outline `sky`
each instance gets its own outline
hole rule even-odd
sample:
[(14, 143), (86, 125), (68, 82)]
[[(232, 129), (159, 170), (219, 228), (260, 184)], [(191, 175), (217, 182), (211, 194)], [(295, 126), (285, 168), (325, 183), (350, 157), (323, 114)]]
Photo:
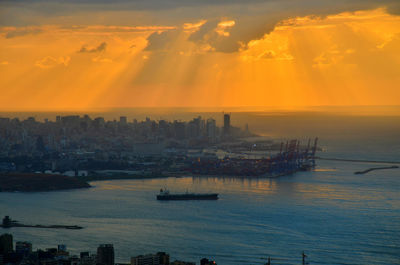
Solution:
[(293, 109), (309, 106), (400, 105), (400, 0), (246, 0), (130, 0), (68, 0), (0, 0), (0, 110), (60, 110), (133, 107), (187, 107), (266, 106)]

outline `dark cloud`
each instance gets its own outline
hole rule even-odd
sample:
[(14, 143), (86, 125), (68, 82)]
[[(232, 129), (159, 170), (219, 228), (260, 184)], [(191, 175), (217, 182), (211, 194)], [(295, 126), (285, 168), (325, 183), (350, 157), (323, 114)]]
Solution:
[[(300, 1), (288, 0), (159, 0), (115, 0), (111, 1), (105, 0), (22, 0), (18, 1), (0, 0), (0, 25), (17, 23), (40, 23), (39, 19), (53, 18), (49, 21), (54, 21), (54, 16), (68, 17), (72, 19), (71, 24), (76, 24), (73, 14), (84, 14), (90, 24), (115, 24), (133, 26), (145, 24), (179, 26), (186, 22), (198, 21), (204, 19), (208, 21), (196, 32), (191, 35), (188, 40), (193, 43), (200, 45), (208, 45), (214, 51), (230, 53), (237, 51), (251, 40), (258, 39), (272, 31), (276, 23), (291, 17), (313, 15), (322, 17), (331, 14), (336, 14), (341, 12), (370, 9), (381, 7), (387, 7), (389, 12), (400, 14), (400, 0), (304, 0)], [(181, 29), (153, 33), (148, 39), (149, 43), (146, 50), (150, 51), (155, 50), (170, 49), (175, 43), (174, 38), (180, 37)], [(222, 17), (235, 20), (235, 26), (229, 29), (229, 34), (225, 36), (218, 35), (215, 30)], [(134, 16), (128, 14), (127, 17), (116, 18), (111, 15), (107, 21), (107, 12), (115, 10), (137, 12), (144, 11), (138, 20), (131, 20)], [(83, 46), (80, 52), (100, 52), (99, 48), (90, 49)], [(13, 32), (9, 36), (17, 36), (24, 33)], [(98, 16), (98, 12), (102, 12), (102, 16)], [(37, 14), (44, 14), (42, 17)]]
[(215, 19), (214, 20), (210, 20), (208, 21), (200, 27), (200, 29), (192, 34), (191, 35), (189, 38), (190, 41), (197, 42), (201, 42), (205, 41), (205, 37), (215, 30), (217, 26), (219, 21)]
[[(202, 45), (208, 45), (213, 51), (226, 52), (233, 52), (238, 50), (239, 46), (239, 42), (233, 40), (228, 36), (222, 36), (217, 33), (216, 30), (220, 21), (216, 20), (212, 20), (207, 22), (197, 31), (190, 35), (189, 40), (195, 43)], [(230, 31), (230, 29), (226, 31)]]
[(348, 9), (355, 8), (373, 8), (385, 6), (394, 12), (400, 12), (400, 4), (398, 0), (304, 0), (300, 1), (286, 0), (195, 0), (115, 0), (111, 1), (107, 0), (71, 0), (67, 1), (63, 0), (0, 0), (0, 6), (9, 7), (33, 8), (44, 13), (53, 12), (70, 12), (82, 10), (86, 11), (90, 10), (94, 11), (117, 10), (133, 11), (138, 10), (160, 10), (182, 8), (193, 8), (227, 6), (239, 6), (244, 14), (247, 10), (251, 10), (251, 5), (268, 5), (275, 9), (279, 9), (280, 6), (284, 6), (292, 10), (296, 9), (300, 10), (304, 8), (311, 10), (315, 9), (328, 8), (332, 10), (336, 7)]
[(102, 42), (99, 46), (92, 48), (88, 48), (87, 45), (82, 46), (81, 49), (77, 52), (82, 53), (94, 53), (101, 52), (106, 50), (107, 44), (106, 42)]
[[(138, 26), (149, 25), (167, 25), (174, 26), (184, 23), (204, 19), (209, 20), (224, 17), (234, 18), (238, 22), (246, 17), (251, 18), (257, 17), (262, 20), (247, 26), (258, 27), (264, 23), (269, 23), (278, 16), (282, 19), (295, 16), (312, 15), (322, 16), (341, 12), (386, 7), (393, 14), (400, 14), (400, 0), (304, 0), (300, 1), (290, 0), (145, 0), (68, 0), (0, 0), (0, 25), (7, 26), (18, 26), (50, 24), (60, 18), (64, 24), (73, 25), (81, 24), (90, 25), (98, 25), (102, 24)], [(116, 16), (114, 11), (124, 11)]]
[(146, 48), (144, 49), (147, 51), (164, 51), (172, 49), (174, 44), (178, 38), (180, 33), (181, 33), (181, 30), (173, 29), (175, 30), (169, 30), (161, 32), (155, 32), (150, 35), (147, 39), (148, 40), (148, 44)]
[[(230, 53), (238, 51), (242, 47), (243, 47), (251, 40), (260, 38), (274, 28), (275, 22), (271, 23), (263, 23), (263, 25), (256, 25), (257, 19), (249, 19), (243, 18), (237, 22), (233, 19), (212, 19), (203, 24), (197, 31), (184, 38), (181, 36), (187, 36), (182, 28), (160, 32), (155, 32), (147, 38), (148, 44), (145, 50), (148, 51), (170, 51), (172, 50), (179, 51), (179, 47), (175, 46), (179, 43), (178, 39), (193, 43), (200, 47), (209, 47), (211, 51)], [(231, 21), (231, 20), (235, 21), (235, 25), (224, 29), (227, 35), (222, 35), (217, 32), (218, 24), (222, 21)]]
[[(182, 18), (199, 18), (199, 16), (215, 17), (218, 12), (220, 16), (233, 15), (232, 12), (236, 15), (249, 15), (262, 12), (267, 16), (279, 13), (284, 13), (292, 15), (305, 10), (309, 13), (320, 15), (360, 9), (371, 9), (379, 7), (387, 7), (389, 11), (396, 14), (400, 14), (400, 0), (304, 0), (300, 1), (288, 0), (145, 0), (115, 0), (111, 1), (107, 0), (34, 0), (0, 0), (0, 25), (11, 25), (10, 21), (16, 24), (18, 20), (24, 23), (28, 22), (30, 18), (30, 14), (35, 14), (37, 19), (42, 19), (36, 15), (39, 14), (46, 16), (61, 16), (65, 18), (66, 13), (70, 15), (85, 12), (132, 11), (160, 12), (153, 19), (169, 17), (170, 20), (178, 20)], [(165, 14), (160, 14), (163, 12), (168, 12)]]
[(128, 6), (137, 9), (163, 9), (183, 7), (211, 6), (228, 5), (244, 5), (242, 6), (261, 3), (261, 4), (268, 3), (273, 3), (274, 5), (278, 5), (282, 3), (289, 3), (292, 7), (301, 6), (311, 7), (312, 5), (317, 6), (331, 5), (336, 3), (337, 5), (346, 4), (350, 5), (365, 4), (372, 4), (385, 5), (393, 7), (398, 6), (398, 0), (305, 0), (301, 1), (285, 0), (217, 0), (170, 0), (149, 0), (145, 1), (141, 0), (115, 0), (111, 1), (107, 0), (71, 0), (67, 1), (63, 0), (2, 0), (1, 3), (7, 5), (17, 5), (29, 3), (38, 3), (42, 5), (47, 3), (54, 4), (63, 4), (68, 3), (68, 4), (97, 6), (100, 8), (106, 6), (113, 9), (122, 9)]
[[(236, 1), (223, 1), (221, 2), (234, 4), (241, 7), (239, 12), (237, 9), (227, 7), (225, 12), (220, 10), (221, 14), (230, 14), (226, 16), (222, 15), (217, 18), (202, 17), (208, 20), (200, 29), (192, 34), (187, 40), (199, 45), (208, 45), (212, 51), (228, 53), (236, 52), (243, 48), (245, 48), (249, 41), (262, 38), (266, 34), (270, 33), (280, 21), (293, 17), (302, 16), (312, 16), (321, 17), (346, 11), (350, 12), (360, 10), (371, 9), (386, 6), (390, 12), (395, 12), (400, 10), (400, 1), (386, 0), (379, 1), (367, 0), (363, 1), (355, 0), (351, 1), (337, 0), (330, 0), (322, 1), (310, 0), (298, 1), (282, 0), (271, 5), (274, 1), (251, 1), (246, 1), (246, 5)], [(235, 25), (231, 28), (227, 29), (228, 35), (222, 36), (216, 32), (217, 27), (223, 16), (228, 18), (224, 20), (235, 20)], [(157, 45), (162, 45), (163, 38), (158, 38)], [(152, 39), (148, 39), (151, 46), (152, 44)], [(170, 43), (173, 41), (168, 39)]]
[[(136, 10), (153, 10), (170, 9), (182, 7), (193, 7), (215, 5), (246, 4), (269, 2), (273, 2), (276, 0), (245, 0), (247, 1), (239, 0), (217, 0), (219, 1), (211, 0), (148, 0), (145, 1), (141, 0), (115, 0), (111, 1), (107, 0), (71, 0), (67, 1), (63, 0), (17, 0), (19, 1), (11, 0), (1, 0), (0, 3), (5, 5), (36, 4), (44, 5), (47, 4), (51, 4), (54, 11), (54, 4), (66, 5), (78, 5), (82, 7), (90, 6), (97, 9), (120, 10), (124, 10), (128, 8)], [(43, 11), (47, 11), (44, 8)]]
[[(242, 47), (244, 48), (250, 40), (261, 38), (265, 34), (272, 31), (276, 22), (265, 22), (260, 24), (260, 18), (242, 18), (238, 20), (232, 19), (212, 19), (203, 24), (200, 28), (189, 36), (186, 40), (195, 44), (201, 47), (209, 47), (211, 52), (212, 51), (227, 53), (237, 52)], [(166, 51), (174, 49), (177, 50), (176, 43), (178, 43), (177, 39), (183, 35), (183, 29), (175, 29), (166, 31), (153, 33), (148, 38), (148, 45), (145, 50), (150, 51)], [(218, 26), (221, 21), (231, 21), (235, 21), (235, 25), (224, 29), (227, 34), (226, 35), (222, 35), (217, 32)]]
[(211, 21), (206, 23), (196, 32), (189, 37), (189, 40), (196, 43), (209, 44), (213, 51), (229, 53), (238, 51), (241, 47), (245, 47), (249, 41), (260, 38), (274, 29), (275, 24), (279, 21), (279, 18), (274, 18), (274, 16), (270, 16), (267, 21), (264, 17), (243, 17), (228, 19), (235, 21), (235, 25), (225, 30), (228, 34), (226, 36), (222, 36), (216, 32), (218, 24), (221, 20), (217, 21)]

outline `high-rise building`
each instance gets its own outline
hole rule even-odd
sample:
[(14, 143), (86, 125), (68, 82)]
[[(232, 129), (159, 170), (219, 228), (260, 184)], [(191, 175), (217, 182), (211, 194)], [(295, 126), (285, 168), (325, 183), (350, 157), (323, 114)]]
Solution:
[(155, 254), (140, 255), (135, 257), (132, 257), (131, 259), (131, 265), (169, 265), (169, 255), (164, 252), (159, 252)]
[(71, 115), (67, 116), (62, 116), (61, 119), (61, 123), (66, 126), (75, 126), (79, 125), (80, 120), (80, 116), (78, 115)]
[(15, 252), (23, 256), (28, 256), (31, 252), (32, 254), (32, 244), (29, 242), (24, 241), (24, 242), (19, 241), (17, 242), (16, 243), (16, 247)]
[(189, 262), (176, 260), (172, 262), (171, 261), (170, 265), (195, 265), (197, 264), (193, 262)]
[(185, 131), (185, 123), (183, 122), (178, 121), (174, 121), (173, 125), (174, 135), (177, 139), (185, 139), (186, 134)]
[(207, 258), (204, 258), (200, 260), (200, 265), (217, 265), (215, 261), (206, 259)]
[(224, 135), (229, 135), (230, 133), (231, 124), (230, 123), (230, 114), (224, 114), (224, 124), (223, 131)]
[(90, 256), (90, 253), (86, 251), (84, 252), (80, 252), (80, 259), (82, 259)]
[(101, 244), (97, 249), (97, 264), (100, 265), (114, 265), (114, 248), (112, 244)]
[(81, 252), (80, 255), (79, 260), (80, 258), (80, 265), (96, 265), (97, 258), (96, 255), (90, 255), (90, 253), (88, 252)]
[(120, 124), (127, 124), (127, 117), (125, 116), (121, 116), (120, 119)]
[(159, 258), (159, 264), (162, 265), (169, 265), (170, 260), (169, 259), (170, 257), (168, 256), (170, 255), (164, 252), (158, 252), (157, 254)]
[(98, 117), (94, 119), (93, 124), (96, 129), (103, 128), (104, 128), (105, 124), (105, 119), (102, 117)]
[(13, 236), (10, 234), (2, 234), (0, 237), (0, 254), (5, 254), (13, 251)]
[(10, 217), (9, 216), (5, 216), (2, 221), (3, 227), (7, 228), (10, 227), (11, 227), (12, 223), (12, 221)]
[(209, 138), (210, 142), (214, 142), (216, 138), (217, 132), (216, 121), (214, 119), (210, 118), (209, 120), (208, 118), (206, 125), (206, 129), (207, 137)]
[(57, 250), (59, 252), (67, 252), (67, 248), (66, 245), (65, 245), (61, 244), (63, 245), (58, 245)]

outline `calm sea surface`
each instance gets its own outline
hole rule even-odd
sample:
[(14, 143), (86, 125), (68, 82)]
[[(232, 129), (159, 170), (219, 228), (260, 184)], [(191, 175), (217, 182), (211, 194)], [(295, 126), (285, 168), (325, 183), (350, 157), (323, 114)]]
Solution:
[[(128, 263), (131, 256), (162, 251), (170, 253), (172, 260), (177, 259), (199, 262), (202, 257), (214, 258), (221, 265), (240, 264), (263, 264), (270, 255), (273, 264), (301, 264), (301, 252), (305, 250), (310, 264), (400, 264), (400, 169), (374, 171), (364, 175), (354, 175), (354, 171), (383, 165), (377, 164), (319, 161), (315, 172), (303, 172), (275, 179), (195, 178), (190, 177), (149, 180), (123, 180), (96, 182), (91, 183), (94, 187), (90, 189), (39, 193), (0, 193), (0, 213), (29, 224), (67, 224), (85, 226), (83, 230), (66, 230), (22, 228), (0, 229), (0, 233), (8, 232), (14, 234), (14, 241), (26, 240), (33, 242), (33, 249), (54, 247), (58, 244), (66, 244), (70, 252), (77, 254), (81, 251), (95, 251), (99, 243), (114, 243), (117, 261)], [(400, 161), (400, 144), (397, 118), (387, 121), (377, 119), (371, 124), (356, 118), (353, 122), (346, 120), (349, 125), (341, 130), (332, 127), (330, 131), (322, 125), (314, 131), (306, 125), (314, 123), (304, 118), (305, 127), (297, 135), (320, 135), (322, 147), (327, 150), (319, 155), (328, 157), (389, 160)], [(173, 192), (218, 192), (221, 200), (215, 201), (177, 201), (161, 202), (154, 199), (159, 189), (166, 187)], [(271, 120), (259, 115), (247, 119), (259, 132), (276, 136), (280, 132), (268, 129)], [(256, 127), (260, 120), (265, 120), (265, 125)], [(302, 122), (294, 118), (293, 122)]]

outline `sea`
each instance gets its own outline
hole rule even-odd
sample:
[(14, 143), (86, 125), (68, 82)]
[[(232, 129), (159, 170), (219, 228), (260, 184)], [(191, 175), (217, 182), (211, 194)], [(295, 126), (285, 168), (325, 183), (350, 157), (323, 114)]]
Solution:
[[(307, 254), (307, 264), (400, 264), (400, 169), (375, 170), (361, 176), (353, 172), (375, 167), (397, 165), (384, 162), (400, 162), (400, 114), (378, 110), (372, 111), (343, 112), (336, 110), (279, 111), (231, 111), (232, 125), (243, 126), (248, 125), (251, 131), (268, 139), (279, 141), (299, 139), (306, 143), (308, 138), (319, 137), (319, 157), (332, 158), (383, 161), (377, 162), (353, 162), (318, 160), (315, 170), (274, 178), (194, 177), (175, 177), (160, 179), (120, 180), (90, 182), (93, 188), (52, 192), (19, 193), (0, 193), (0, 215), (8, 215), (25, 224), (62, 224), (84, 226), (82, 230), (18, 228), (0, 229), (0, 233), (11, 233), (16, 241), (30, 241), (34, 249), (45, 249), (64, 244), (72, 255), (86, 250), (95, 253), (99, 244), (114, 244), (116, 262), (129, 263), (132, 256), (162, 251), (170, 254), (171, 260), (177, 259), (199, 263), (200, 258), (214, 259), (219, 265), (265, 264), (269, 256), (272, 264), (302, 264), (302, 253)], [(156, 196), (161, 188), (166, 188), (173, 192), (218, 192), (220, 199), (216, 201), (157, 201)], [(221, 126), (222, 112), (178, 112), (160, 113), (158, 118), (171, 120), (178, 116), (182, 121), (200, 115), (205, 118), (214, 117)], [(145, 118), (136, 112), (120, 112), (130, 118)], [(45, 117), (46, 113), (35, 113), (37, 118)], [(3, 114), (23, 117), (23, 113)]]

